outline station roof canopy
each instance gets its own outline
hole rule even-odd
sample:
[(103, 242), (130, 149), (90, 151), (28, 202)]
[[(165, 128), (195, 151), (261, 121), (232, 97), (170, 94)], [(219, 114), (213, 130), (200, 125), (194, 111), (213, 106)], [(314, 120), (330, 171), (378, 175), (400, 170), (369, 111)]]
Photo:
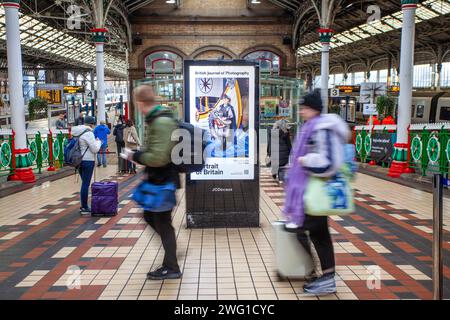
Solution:
[[(357, 1), (341, 0), (328, 0), (335, 5), (332, 14), (333, 21), (331, 28), (335, 31), (330, 45), (331, 67), (346, 72), (349, 66), (353, 66), (360, 71), (368, 71), (374, 68), (381, 67), (386, 68), (388, 57), (392, 58), (393, 64), (398, 68), (401, 43), (401, 32), (403, 15), (400, 0), (361, 0)], [(450, 4), (448, 0), (419, 0), (416, 15), (416, 63), (435, 63), (450, 59)], [(321, 0), (293, 1), (268, 0), (274, 3), (278, 3), (293, 14), (295, 21), (293, 33), (293, 44), (298, 56), (300, 70), (316, 73), (320, 69), (321, 51), (321, 45), (318, 32), (319, 23), (313, 1), (320, 11)], [(377, 7), (379, 11), (379, 18), (374, 15)]]
[[(95, 5), (98, 0), (75, 0), (71, 1), (61, 0), (21, 0), (20, 21), (21, 42), (25, 65), (37, 65), (45, 67), (87, 70), (95, 68), (95, 47), (90, 30), (97, 24), (98, 10)], [(107, 76), (118, 77), (125, 77), (127, 68), (125, 51), (131, 47), (131, 28), (128, 17), (136, 10), (152, 2), (148, 0), (105, 0), (104, 17), (104, 26), (109, 30), (105, 47), (105, 72)], [(0, 6), (0, 51), (6, 55), (6, 39), (5, 16), (4, 8)]]
[[(24, 57), (24, 64), (48, 67), (91, 69), (95, 68), (95, 46), (90, 31), (98, 22), (99, 11), (96, 7), (97, 0), (22, 0), (20, 21), (22, 50)], [(333, 22), (331, 26), (335, 31), (331, 46), (331, 60), (332, 68), (345, 68), (351, 65), (359, 64), (358, 68), (365, 69), (390, 57), (398, 66), (401, 34), (402, 16), (400, 0), (328, 0), (333, 6), (332, 14)], [(257, 2), (269, 2), (281, 8), (293, 22), (292, 33), (293, 50), (297, 51), (300, 71), (313, 71), (320, 68), (319, 21), (316, 12), (320, 10), (321, 0), (247, 0), (257, 13)], [(106, 76), (125, 77), (127, 68), (126, 51), (132, 50), (132, 32), (130, 20), (152, 2), (161, 0), (103, 0), (105, 5), (104, 11), (106, 18), (102, 21), (108, 30), (105, 52)], [(420, 0), (416, 21), (416, 61), (431, 61), (444, 59), (450, 47), (450, 5), (448, 0)], [(6, 54), (4, 9), (0, 6), (0, 52)], [(369, 23), (370, 11), (368, 6), (378, 6), (381, 16)], [(167, 5), (179, 6), (183, 0), (169, 0)]]

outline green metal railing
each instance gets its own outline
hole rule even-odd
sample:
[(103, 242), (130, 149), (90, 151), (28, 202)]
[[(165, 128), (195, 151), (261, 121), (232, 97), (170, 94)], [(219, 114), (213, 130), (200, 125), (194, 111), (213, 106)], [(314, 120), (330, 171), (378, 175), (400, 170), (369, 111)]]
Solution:
[[(393, 130), (395, 130), (395, 126), (389, 125), (376, 125), (372, 126), (372, 131), (369, 125), (365, 125), (363, 126), (358, 126), (354, 127), (355, 135), (355, 141), (356, 157), (358, 161), (365, 163), (371, 161), (371, 157), (370, 156), (372, 148), (372, 135), (378, 133), (388, 133)], [(387, 164), (383, 163), (383, 167)]]
[[(409, 142), (408, 159), (409, 167), (419, 172), (424, 176), (431, 174), (438, 173), (448, 176), (450, 169), (450, 123), (437, 123), (435, 124), (412, 124), (409, 129)], [(365, 163), (370, 161), (371, 141), (370, 126), (355, 126), (355, 142), (356, 156), (358, 161)], [(372, 134), (377, 133), (387, 133), (396, 131), (396, 125), (377, 125), (372, 127)], [(382, 163), (383, 167), (388, 166), (388, 163)]]
[[(64, 164), (64, 148), (67, 144), (70, 133), (68, 130), (58, 130), (58, 132), (52, 133), (51, 138), (48, 129), (42, 129), (40, 130), (27, 130), (27, 146), (30, 151), (27, 156), (32, 168), (35, 173), (42, 173), (43, 169), (49, 168), (53, 166), (58, 168), (62, 168)], [(14, 155), (13, 144), (14, 136), (12, 130), (8, 129), (4, 130), (0, 130), (0, 176), (9, 176), (14, 174), (12, 159)]]
[(0, 130), (0, 176), (7, 176), (11, 174), (12, 154), (12, 140), (13, 136), (11, 130)]
[(439, 124), (417, 125), (412, 125), (410, 128), (410, 151), (411, 155), (409, 163), (410, 167), (421, 172), (422, 176), (429, 174), (439, 173), (445, 175), (449, 174), (450, 166), (450, 123), (437, 123)]

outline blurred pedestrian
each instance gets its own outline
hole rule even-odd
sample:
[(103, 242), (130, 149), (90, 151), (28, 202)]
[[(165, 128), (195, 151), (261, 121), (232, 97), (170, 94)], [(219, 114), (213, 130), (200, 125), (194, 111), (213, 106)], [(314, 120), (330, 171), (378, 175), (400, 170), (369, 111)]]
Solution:
[(320, 262), (320, 267), (304, 286), (304, 292), (317, 295), (336, 293), (335, 272), (335, 262), (333, 244), (329, 229), (327, 216), (312, 216), (305, 212), (304, 196), (310, 177), (332, 178), (344, 166), (344, 147), (351, 134), (347, 124), (336, 114), (321, 115), (323, 107), (320, 90), (315, 90), (314, 92), (306, 95), (300, 104), (300, 115), (305, 122), (296, 140), (291, 157), (291, 169), (289, 170), (286, 188), (286, 200), (284, 212), (290, 221), (284, 227), (289, 231), (297, 233), (297, 238), (306, 250), (310, 253), (314, 261), (315, 251)]
[(175, 143), (171, 138), (173, 132), (178, 126), (173, 114), (170, 110), (160, 105), (156, 101), (152, 86), (142, 85), (134, 90), (134, 100), (139, 110), (145, 115), (146, 127), (146, 136), (145, 147), (143, 151), (130, 152), (128, 159), (146, 166), (147, 178), (133, 192), (133, 199), (144, 208), (144, 220), (160, 235), (165, 253), (162, 267), (148, 273), (147, 277), (152, 280), (177, 279), (181, 277), (181, 273), (176, 256), (176, 240), (175, 231), (172, 225), (171, 213), (176, 204), (175, 192), (180, 183), (178, 172), (171, 162), (171, 153)]

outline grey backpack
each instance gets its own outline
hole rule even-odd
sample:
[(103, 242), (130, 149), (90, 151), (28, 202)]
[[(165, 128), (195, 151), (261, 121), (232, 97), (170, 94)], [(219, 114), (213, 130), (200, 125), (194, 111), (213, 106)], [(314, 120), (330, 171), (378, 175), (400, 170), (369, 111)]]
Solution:
[(72, 137), (68, 142), (64, 149), (64, 164), (72, 167), (77, 168), (80, 166), (84, 156), (89, 148), (88, 146), (85, 151), (82, 153), (80, 143), (80, 139), (82, 135), (89, 131), (90, 130), (85, 130), (80, 136), (76, 137)]

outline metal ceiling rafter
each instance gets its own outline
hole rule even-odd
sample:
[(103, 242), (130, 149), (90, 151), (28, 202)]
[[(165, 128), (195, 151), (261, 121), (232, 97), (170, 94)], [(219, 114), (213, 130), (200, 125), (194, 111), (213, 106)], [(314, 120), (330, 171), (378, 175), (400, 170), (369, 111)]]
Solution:
[[(126, 1), (125, 3), (127, 7), (129, 13), (131, 13), (151, 3), (155, 1), (156, 0), (139, 0), (137, 1)], [(129, 3), (131, 4), (128, 4)]]
[(267, 0), (270, 2), (276, 5), (292, 12), (296, 12), (298, 8), (297, 6), (290, 1), (282, 0)]

